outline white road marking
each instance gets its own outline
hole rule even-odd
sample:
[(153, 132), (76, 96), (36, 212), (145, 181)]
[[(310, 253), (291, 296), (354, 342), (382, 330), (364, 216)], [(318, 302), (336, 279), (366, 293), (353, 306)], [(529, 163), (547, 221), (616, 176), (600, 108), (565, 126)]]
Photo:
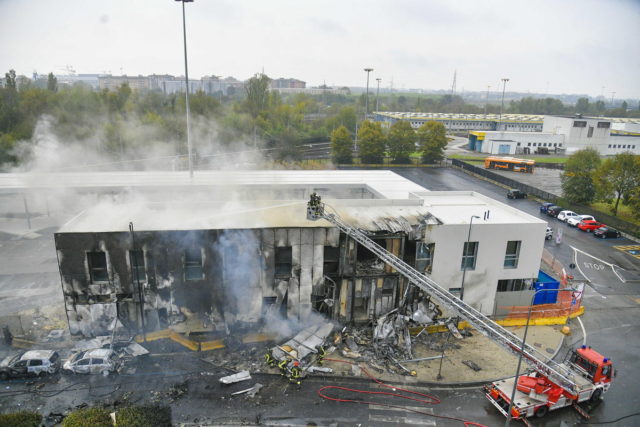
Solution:
[(369, 414), (369, 422), (380, 422), (392, 424), (403, 425), (425, 425), (436, 426), (435, 419), (427, 420), (423, 418), (417, 419), (419, 418), (399, 417), (389, 416), (374, 414)]
[(570, 246), (574, 251), (574, 262), (576, 266), (582, 275), (590, 282), (592, 281), (584, 273), (580, 268), (577, 259), (577, 252), (579, 252), (602, 263), (611, 267), (612, 271), (616, 276), (622, 283), (626, 283), (626, 280), (619, 275), (615, 269), (615, 267), (620, 267), (616, 265), (608, 262), (607, 262), (596, 257), (584, 251), (574, 247)]
[[(370, 411), (378, 412), (380, 413), (369, 413), (369, 421), (403, 425), (425, 425), (436, 426), (436, 420), (428, 416), (413, 412), (411, 410), (421, 411), (429, 414), (433, 414), (433, 408), (422, 406), (406, 406), (402, 408), (398, 407), (389, 407), (381, 405), (369, 404)], [(402, 413), (405, 415), (397, 414), (384, 414), (390, 412)]]
[(583, 345), (586, 345), (586, 340), (587, 336), (585, 328), (583, 323), (580, 317), (581, 316), (577, 316), (577, 319), (581, 327), (583, 334)]

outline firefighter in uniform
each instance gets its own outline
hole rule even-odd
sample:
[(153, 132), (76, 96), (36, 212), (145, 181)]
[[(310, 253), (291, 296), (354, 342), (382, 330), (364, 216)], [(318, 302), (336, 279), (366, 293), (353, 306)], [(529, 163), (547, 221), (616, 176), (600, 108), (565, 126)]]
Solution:
[(268, 366), (273, 367), (275, 366), (275, 360), (272, 355), (270, 349), (265, 355), (265, 360)]
[(289, 378), (290, 383), (293, 383), (299, 385), (301, 384), (300, 377), (301, 369), (300, 371), (299, 363), (300, 362), (296, 361), (294, 363), (293, 361), (293, 366), (291, 369), (291, 374)]

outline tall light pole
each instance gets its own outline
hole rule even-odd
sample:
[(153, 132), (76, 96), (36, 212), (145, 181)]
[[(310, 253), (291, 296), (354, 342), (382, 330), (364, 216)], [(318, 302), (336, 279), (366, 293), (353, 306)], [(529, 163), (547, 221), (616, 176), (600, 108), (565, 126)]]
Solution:
[(611, 108), (613, 108), (614, 99), (616, 92), (611, 92)]
[(192, 147), (191, 142), (190, 116), (189, 97), (189, 80), (188, 76), (187, 53), (186, 30), (185, 7), (185, 2), (193, 2), (193, 0), (174, 0), (182, 3), (183, 30), (184, 50), (185, 76), (186, 90), (185, 94), (186, 110), (187, 132), (188, 159), (189, 175), (190, 179), (193, 179)]
[(373, 68), (365, 68), (364, 71), (367, 72), (366, 94), (365, 107), (365, 113), (364, 117), (365, 121), (367, 119), (368, 111), (368, 101), (369, 81), (369, 74), (372, 70), (373, 72)]
[(379, 95), (380, 83), (382, 79), (380, 78), (376, 78), (377, 84), (376, 102), (376, 111), (379, 111)]
[(528, 309), (527, 319), (523, 336), (522, 343), (519, 354), (515, 377), (509, 405), (507, 412), (507, 418), (505, 423), (505, 427), (509, 427), (510, 422), (512, 418), (511, 413), (514, 405), (513, 404), (517, 387), (523, 355), (530, 321), (533, 303), (536, 295), (541, 292), (546, 292), (550, 291), (563, 292), (570, 291), (574, 293), (575, 289), (539, 289), (533, 293)]
[[(464, 290), (464, 283), (466, 274), (467, 266), (466, 258), (462, 258), (464, 259), (463, 272), (461, 283), (460, 294), (460, 298), (461, 302), (463, 300)], [(480, 217), (475, 215), (471, 215), (468, 231), (468, 235), (466, 243), (466, 248), (464, 248), (468, 250), (469, 243), (470, 241), (470, 237), (473, 220), (474, 218), (479, 219)], [(463, 255), (465, 255), (464, 251), (463, 250)]]
[(505, 93), (506, 83), (511, 79), (507, 78), (502, 78), (501, 80), (503, 83), (503, 88), (501, 106), (500, 111), (499, 122), (499, 126), (502, 122), (502, 118), (504, 99), (504, 95)]

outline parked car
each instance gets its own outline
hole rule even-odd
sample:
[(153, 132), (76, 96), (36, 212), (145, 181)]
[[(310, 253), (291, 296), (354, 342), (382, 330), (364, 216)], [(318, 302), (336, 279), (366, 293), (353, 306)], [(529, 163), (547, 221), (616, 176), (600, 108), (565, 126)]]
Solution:
[(564, 210), (565, 209), (559, 206), (552, 206), (547, 209), (547, 215), (551, 217), (557, 217), (560, 212)]
[(510, 199), (522, 199), (527, 198), (527, 194), (524, 192), (520, 190), (516, 189), (510, 189), (507, 193), (507, 198)]
[(11, 378), (15, 378), (29, 376), (40, 376), (48, 374), (53, 374), (59, 370), (60, 366), (60, 357), (56, 351), (48, 350), (31, 350), (5, 358), (0, 364), (0, 379), (5, 380)]
[(583, 220), (578, 224), (578, 228), (583, 231), (590, 232), (602, 227), (606, 225), (593, 220)]
[(118, 367), (119, 363), (117, 355), (113, 350), (99, 348), (101, 349), (92, 349), (75, 353), (64, 363), (63, 368), (65, 371), (69, 371), (75, 373), (98, 374), (107, 375), (116, 371)]
[(577, 227), (578, 224), (583, 220), (591, 220), (595, 221), (594, 217), (590, 215), (580, 215), (576, 217), (571, 217), (567, 220), (567, 224), (570, 226)]
[(594, 237), (598, 237), (603, 239), (608, 238), (619, 238), (622, 234), (617, 230), (613, 228), (606, 226), (604, 226), (594, 230)]
[(569, 218), (577, 217), (580, 216), (576, 213), (572, 211), (568, 210), (563, 210), (557, 215), (557, 219), (564, 222), (567, 222)]
[(547, 213), (547, 209), (552, 206), (554, 206), (554, 204), (549, 202), (545, 202), (541, 204), (539, 208), (540, 213)]
[(553, 236), (553, 229), (551, 227), (547, 226), (546, 231), (545, 239), (547, 240), (551, 240)]

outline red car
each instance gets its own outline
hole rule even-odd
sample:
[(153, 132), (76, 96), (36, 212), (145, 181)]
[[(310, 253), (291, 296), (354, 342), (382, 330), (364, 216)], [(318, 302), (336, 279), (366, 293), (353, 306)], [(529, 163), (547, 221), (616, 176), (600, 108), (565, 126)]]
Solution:
[(581, 230), (583, 231), (590, 232), (599, 228), (605, 226), (605, 224), (598, 222), (594, 220), (584, 220), (579, 223), (577, 227)]

